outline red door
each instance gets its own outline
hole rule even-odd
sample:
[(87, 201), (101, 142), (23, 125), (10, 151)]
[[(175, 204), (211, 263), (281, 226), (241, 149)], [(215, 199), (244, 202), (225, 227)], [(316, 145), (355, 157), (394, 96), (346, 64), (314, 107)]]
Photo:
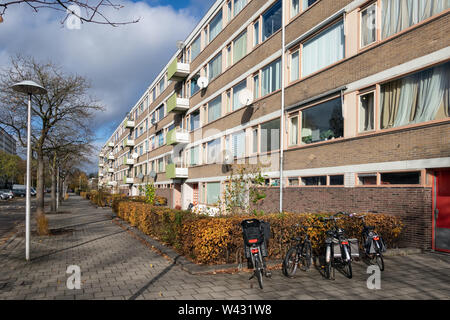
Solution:
[(435, 226), (435, 249), (441, 251), (450, 252), (450, 170), (436, 171), (435, 196), (435, 208), (434, 212)]
[(198, 204), (198, 193), (199, 189), (198, 184), (194, 184), (192, 185), (193, 189), (193, 204), (196, 205)]

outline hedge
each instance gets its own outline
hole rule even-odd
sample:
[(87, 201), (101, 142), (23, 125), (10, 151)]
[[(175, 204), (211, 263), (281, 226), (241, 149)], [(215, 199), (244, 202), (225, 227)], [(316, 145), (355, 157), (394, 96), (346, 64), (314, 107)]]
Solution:
[[(195, 215), (189, 211), (175, 210), (137, 202), (119, 201), (115, 209), (118, 216), (143, 232), (162, 242), (171, 246), (178, 252), (196, 263), (203, 264), (219, 264), (240, 262), (243, 258), (243, 240), (240, 222), (247, 218), (255, 218), (255, 216), (241, 216), (211, 217)], [(329, 226), (320, 221), (320, 217), (330, 215), (326, 213), (318, 214), (276, 213), (278, 214), (267, 214), (258, 218), (270, 223), (271, 229), (271, 236), (268, 246), (269, 259), (282, 259), (289, 248), (293, 237), (297, 237), (300, 230), (296, 224), (308, 227), (314, 249), (319, 255), (324, 242), (325, 232)], [(376, 225), (377, 230), (382, 236), (389, 248), (397, 246), (403, 225), (400, 218), (384, 214), (365, 214), (367, 225)], [(351, 218), (346, 218), (338, 221), (339, 226), (345, 229), (349, 238), (359, 238), (362, 227), (359, 219)]]

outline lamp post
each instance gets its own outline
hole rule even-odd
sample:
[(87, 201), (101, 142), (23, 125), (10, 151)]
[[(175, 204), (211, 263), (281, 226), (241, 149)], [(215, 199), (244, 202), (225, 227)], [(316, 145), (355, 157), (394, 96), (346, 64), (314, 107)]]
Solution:
[(33, 94), (46, 94), (47, 90), (41, 86), (32, 81), (23, 81), (13, 85), (12, 89), (17, 92), (24, 93), (28, 95), (28, 105), (27, 128), (27, 149), (26, 182), (26, 260), (29, 261), (30, 241), (30, 222), (31, 200), (30, 194), (31, 180), (31, 141), (31, 98)]

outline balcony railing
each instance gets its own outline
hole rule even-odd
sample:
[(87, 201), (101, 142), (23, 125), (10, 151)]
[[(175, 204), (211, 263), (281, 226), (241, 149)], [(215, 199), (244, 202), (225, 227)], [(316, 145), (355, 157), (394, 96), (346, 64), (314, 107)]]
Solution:
[(108, 173), (114, 173), (114, 168), (108, 168)]
[(187, 178), (188, 178), (188, 168), (180, 168), (175, 166), (177, 165), (173, 164), (169, 164), (167, 165), (166, 166), (166, 176), (168, 179)]
[(134, 180), (133, 178), (125, 177), (123, 179), (123, 183), (126, 184), (133, 184)]
[(190, 143), (190, 136), (188, 132), (184, 131), (174, 128), (167, 133), (166, 138), (166, 145), (186, 144)]
[(134, 128), (135, 126), (135, 122), (132, 120), (126, 120), (124, 125), (126, 129), (127, 128)]
[(180, 63), (176, 57), (174, 59), (169, 66), (167, 74), (168, 80), (177, 81), (181, 81), (183, 80), (189, 75), (190, 71), (190, 65), (185, 63)]
[(108, 147), (113, 148), (114, 148), (114, 144), (115, 143), (111, 142), (109, 144), (108, 142)]
[(111, 154), (108, 156), (108, 160), (115, 160), (115, 158), (113, 154)]
[(128, 165), (133, 165), (135, 164), (135, 160), (131, 158), (126, 158), (125, 160), (125, 164)]
[(174, 93), (167, 101), (167, 113), (174, 112), (184, 112), (188, 110), (189, 108), (189, 99), (181, 98), (177, 97), (177, 93)]
[(134, 147), (135, 143), (135, 141), (131, 139), (126, 138), (123, 142), (123, 147)]

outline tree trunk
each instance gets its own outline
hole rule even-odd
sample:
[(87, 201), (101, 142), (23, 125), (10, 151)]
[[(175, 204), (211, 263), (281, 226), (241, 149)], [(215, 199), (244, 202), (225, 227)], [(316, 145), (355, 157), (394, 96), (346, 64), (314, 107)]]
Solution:
[(49, 235), (48, 225), (48, 221), (45, 216), (44, 189), (45, 185), (44, 178), (45, 180), (44, 169), (44, 156), (42, 150), (37, 154), (37, 160), (38, 164), (37, 175), (36, 200), (36, 212), (37, 230), (39, 235)]
[(57, 178), (56, 173), (56, 156), (53, 156), (52, 162), (51, 165), (52, 165), (51, 170), (51, 212), (57, 212), (56, 199)]

